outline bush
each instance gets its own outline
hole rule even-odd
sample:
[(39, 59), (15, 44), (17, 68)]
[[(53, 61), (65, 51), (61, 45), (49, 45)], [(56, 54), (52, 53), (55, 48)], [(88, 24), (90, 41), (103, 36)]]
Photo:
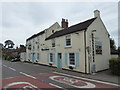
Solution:
[(112, 73), (116, 75), (120, 75), (120, 57), (116, 58), (113, 58), (109, 60), (109, 66)]

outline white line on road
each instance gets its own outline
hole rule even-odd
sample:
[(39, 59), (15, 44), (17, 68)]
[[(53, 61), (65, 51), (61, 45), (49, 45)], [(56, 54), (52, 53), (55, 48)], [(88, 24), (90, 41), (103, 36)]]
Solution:
[(38, 79), (37, 78), (27, 74), (22, 72), (19, 72), (22, 74), (28, 77), (30, 77), (34, 79)]
[(8, 68), (14, 71), (17, 71), (13, 68), (10, 67)]
[(74, 78), (82, 79), (92, 81), (105, 84), (116, 86), (120, 86), (120, 85), (115, 84), (106, 82), (96, 80), (85, 78), (81, 77), (73, 76), (67, 74), (55, 72), (52, 73), (54, 73), (67, 76)]
[(64, 88), (57, 85), (50, 83), (49, 84), (51, 85), (58, 88)]
[(6, 67), (8, 66), (4, 65), (2, 66)]
[(16, 77), (10, 77), (6, 78), (2, 78), (5, 79), (9, 79), (14, 78)]

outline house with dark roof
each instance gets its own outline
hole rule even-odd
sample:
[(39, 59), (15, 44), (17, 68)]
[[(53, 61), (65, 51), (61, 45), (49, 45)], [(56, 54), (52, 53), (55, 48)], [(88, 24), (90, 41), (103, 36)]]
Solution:
[(34, 63), (38, 63), (48, 65), (52, 67), (56, 67), (60, 69), (64, 69), (76, 71), (86, 73), (92, 73), (106, 69), (110, 68), (109, 67), (109, 61), (107, 61), (111, 58), (110, 51), (110, 36), (100, 16), (100, 11), (96, 10), (94, 12), (94, 17), (85, 21), (79, 23), (68, 27), (68, 23), (69, 24), (67, 19), (62, 19), (61, 23), (61, 27), (57, 22), (50, 27), (37, 34), (35, 34), (27, 39), (26, 42), (27, 47), (26, 51), (27, 55), (27, 60)]

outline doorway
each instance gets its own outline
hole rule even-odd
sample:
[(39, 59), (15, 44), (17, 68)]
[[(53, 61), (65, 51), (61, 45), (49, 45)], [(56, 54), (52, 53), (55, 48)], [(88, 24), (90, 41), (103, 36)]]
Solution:
[(62, 53), (58, 53), (57, 58), (57, 66), (60, 70), (62, 67)]

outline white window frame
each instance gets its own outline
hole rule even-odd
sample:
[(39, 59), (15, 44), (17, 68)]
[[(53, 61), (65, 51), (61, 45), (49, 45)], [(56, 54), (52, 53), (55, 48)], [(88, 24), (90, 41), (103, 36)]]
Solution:
[[(71, 52), (69, 53), (68, 54), (68, 65), (74, 67), (76, 66), (76, 54), (72, 52)], [(74, 60), (75, 64), (74, 65), (70, 64), (70, 53), (73, 53), (74, 55)]]
[[(95, 54), (98, 55), (102, 55), (103, 53), (102, 42), (98, 41), (95, 41)], [(97, 53), (96, 50), (96, 46), (99, 46), (97, 47), (101, 46), (101, 51), (102, 49), (101, 53)], [(101, 44), (96, 44), (96, 42), (99, 43)]]
[[(55, 39), (52, 39), (52, 46), (54, 49), (55, 45)], [(53, 45), (54, 43), (54, 47)]]
[[(49, 53), (49, 63), (53, 63), (54, 57), (54, 53), (53, 53)], [(51, 59), (51, 54), (52, 54), (52, 62)]]
[[(36, 56), (37, 61), (40, 61), (40, 55), (41, 54), (37, 53), (37, 58)], [(39, 57), (39, 58), (38, 59), (38, 57)]]
[(33, 52), (35, 50), (35, 46), (33, 44), (32, 48), (33, 46)]
[[(65, 38), (65, 46), (67, 47), (71, 46), (72, 42), (71, 44), (71, 35), (67, 35)], [(70, 45), (67, 45), (67, 39), (70, 39)]]
[(29, 53), (29, 59), (31, 59), (31, 53)]

